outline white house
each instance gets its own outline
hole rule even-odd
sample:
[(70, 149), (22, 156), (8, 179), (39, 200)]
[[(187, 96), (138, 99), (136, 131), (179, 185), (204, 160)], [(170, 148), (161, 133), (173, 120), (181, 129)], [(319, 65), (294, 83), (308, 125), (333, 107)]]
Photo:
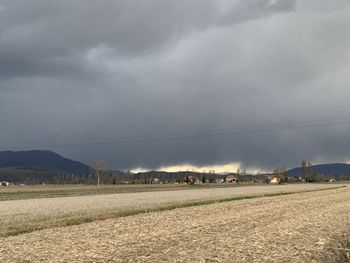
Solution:
[(0, 186), (5, 186), (5, 187), (10, 185), (11, 184), (7, 181), (0, 181)]
[(278, 177), (273, 177), (270, 182), (272, 184), (280, 184), (281, 183), (281, 179)]

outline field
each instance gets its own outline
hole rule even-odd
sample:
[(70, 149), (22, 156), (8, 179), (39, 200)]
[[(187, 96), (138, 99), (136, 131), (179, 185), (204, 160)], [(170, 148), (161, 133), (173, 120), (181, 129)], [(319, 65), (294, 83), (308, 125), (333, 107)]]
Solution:
[[(79, 196), (82, 190), (80, 187), (67, 187), (71, 192), (76, 189), (77, 196), (54, 198), (43, 198), (35, 199), (13, 200), (4, 201), (0, 202), (0, 236), (12, 235), (51, 227), (71, 225), (94, 221), (95, 220), (135, 214), (150, 211), (155, 211), (197, 204), (201, 204), (221, 200), (227, 200), (245, 198), (256, 196), (295, 192), (326, 188), (331, 187), (328, 185), (296, 184), (298, 185), (264, 186), (256, 186), (216, 188), (211, 189), (207, 188), (187, 190), (181, 190), (184, 188), (172, 187), (180, 190), (174, 191), (132, 192), (132, 190), (141, 190), (146, 188), (138, 186), (131, 187), (127, 193), (119, 194), (109, 194), (89, 195)], [(38, 188), (37, 191), (52, 192), (55, 196), (57, 192), (55, 187), (50, 186), (46, 188)], [(24, 196), (26, 192), (19, 192), (15, 190), (10, 191), (18, 196)], [(100, 191), (108, 191), (112, 188), (104, 188)], [(28, 192), (32, 196), (33, 190), (33, 189)]]
[[(326, 184), (299, 184), (295, 185), (238, 187), (207, 189), (147, 192), (67, 197), (4, 201), (0, 202), (0, 216), (1, 234), (6, 235), (22, 231), (32, 231), (38, 228), (49, 228), (15, 236), (0, 237), (0, 262), (225, 262), (302, 262), (304, 256), (308, 256), (321, 249), (330, 237), (339, 235), (347, 231), (350, 223), (350, 189), (346, 187), (317, 191), (335, 186)], [(73, 223), (79, 223), (79, 218), (88, 218), (92, 221), (106, 215), (113, 217), (127, 214), (134, 215), (61, 228), (52, 228), (73, 217)], [(158, 212), (135, 214), (149, 210)], [(295, 194), (292, 193), (301, 191), (313, 191)], [(27, 230), (19, 227), (27, 224)], [(196, 204), (203, 204), (199, 206), (185, 207)], [(269, 197), (249, 198), (270, 195)], [(216, 202), (224, 199), (228, 202)], [(167, 211), (156, 211), (171, 208)]]
[[(144, 192), (161, 191), (190, 190), (194, 187), (198, 187), (200, 185), (193, 186), (182, 184), (146, 184), (148, 185), (139, 184), (137, 185), (102, 185), (98, 188), (94, 185), (36, 185), (9, 187), (0, 189), (0, 201), (10, 200), (46, 198), (75, 196), (98, 195), (122, 193)], [(206, 184), (200, 187), (202, 188), (217, 187), (230, 187), (230, 185), (222, 184)]]
[(94, 185), (34, 185), (0, 188), (0, 201), (12, 200), (35, 199), (42, 198), (65, 197), (76, 196), (97, 195), (144, 192), (165, 191), (190, 190), (199, 189), (226, 188), (239, 187), (243, 187), (255, 185), (260, 185), (258, 184), (211, 184), (205, 183), (207, 184), (197, 184), (193, 185), (181, 184), (142, 184), (120, 185), (102, 185), (98, 188)]

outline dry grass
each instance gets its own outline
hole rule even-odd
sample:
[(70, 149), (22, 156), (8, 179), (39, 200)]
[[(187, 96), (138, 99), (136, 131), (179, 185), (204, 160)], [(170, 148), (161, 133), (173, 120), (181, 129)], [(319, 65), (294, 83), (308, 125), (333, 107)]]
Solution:
[(305, 263), (312, 263), (316, 262), (321, 263), (345, 263), (350, 262), (350, 232), (348, 229), (347, 233), (331, 238), (326, 242), (320, 242), (316, 245), (319, 245), (319, 248), (317, 249), (310, 255), (305, 258)]
[(296, 185), (245, 187), (237, 188), (207, 189), (151, 192), (118, 194), (54, 198), (50, 198), (4, 201), (0, 202), (0, 236), (8, 236), (52, 227), (73, 225), (105, 219), (151, 211), (157, 211), (192, 205), (204, 204), (216, 201), (222, 200), (226, 201), (231, 200), (266, 195), (273, 195), (277, 194), (328, 188), (333, 186), (329, 185), (296, 184)]
[(163, 191), (190, 190), (196, 188), (209, 188), (232, 187), (232, 185), (224, 184), (204, 184), (192, 186), (183, 184), (147, 184), (149, 185), (139, 184), (134, 185), (102, 185), (98, 188), (94, 185), (30, 185), (22, 186), (0, 187), (0, 201), (13, 200), (35, 199), (42, 198), (48, 198), (63, 197), (76, 196), (97, 195), (140, 192)]
[(350, 188), (344, 188), (340, 189), (260, 198), (177, 209), (169, 211), (142, 214), (63, 228), (49, 229), (11, 237), (0, 238), (0, 262), (88, 262), (228, 262), (302, 262), (308, 256), (319, 248), (319, 244), (328, 239), (331, 235), (340, 236), (350, 224)]
[[(250, 184), (246, 183), (234, 184), (197, 184), (193, 185), (179, 184), (140, 184), (118, 185), (101, 185), (99, 189), (94, 185), (28, 185), (22, 186), (0, 187), (0, 201), (33, 199), (46, 198), (69, 197), (79, 196), (112, 194), (145, 192), (164, 191), (192, 190), (197, 189), (233, 188), (248, 187), (256, 186), (254, 187), (268, 186), (265, 184)], [(343, 182), (337, 182), (332, 184), (333, 186), (350, 184), (348, 180)]]

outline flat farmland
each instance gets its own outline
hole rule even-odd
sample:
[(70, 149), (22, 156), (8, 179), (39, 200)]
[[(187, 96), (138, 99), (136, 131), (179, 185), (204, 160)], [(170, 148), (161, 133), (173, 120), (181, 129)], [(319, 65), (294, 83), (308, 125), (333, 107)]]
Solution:
[(282, 194), (322, 189), (326, 189), (335, 186), (327, 184), (293, 184), (289, 185), (263, 186), (255, 186), (203, 189), (168, 191), (160, 191), (114, 194), (77, 196), (53, 198), (47, 198), (16, 200), (0, 201), (0, 236), (6, 236), (18, 234), (46, 228), (79, 224), (104, 219), (136, 214), (151, 211), (156, 211), (170, 209), (192, 205), (205, 204), (209, 202), (247, 198), (258, 196)]
[(11, 200), (35, 199), (42, 198), (65, 197), (76, 196), (97, 195), (112, 194), (127, 193), (142, 192), (165, 191), (188, 190), (199, 188), (199, 189), (206, 188), (220, 188), (231, 187), (227, 184), (203, 184), (199, 185), (171, 184), (132, 184), (128, 185), (102, 185), (98, 188), (94, 185), (38, 185), (20, 186), (0, 188), (0, 201)]
[[(304, 262), (306, 256), (312, 255), (315, 251), (323, 249), (328, 239), (334, 235), (339, 235), (349, 230), (350, 222), (350, 187), (336, 189), (233, 201), (157, 212), (147, 213), (61, 228), (48, 229), (20, 235), (0, 238), (0, 262), (139, 262), (277, 262)], [(292, 191), (305, 189), (295, 188), (301, 186), (270, 187), (268, 191), (278, 191), (282, 189)], [(255, 189), (254, 194), (259, 190)]]

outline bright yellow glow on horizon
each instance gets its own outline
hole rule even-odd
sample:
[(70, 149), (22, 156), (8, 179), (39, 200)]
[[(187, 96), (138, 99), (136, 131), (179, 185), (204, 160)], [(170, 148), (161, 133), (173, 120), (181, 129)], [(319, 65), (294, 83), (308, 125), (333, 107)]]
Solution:
[[(215, 165), (197, 166), (189, 164), (183, 164), (168, 166), (163, 166), (156, 169), (155, 170), (159, 171), (172, 172), (187, 171), (204, 172), (208, 172), (211, 170), (215, 170), (215, 173), (236, 173), (238, 168), (240, 168), (240, 163), (229, 163), (220, 165), (219, 164)], [(149, 171), (149, 169), (140, 168), (137, 168), (130, 170), (135, 173)]]

